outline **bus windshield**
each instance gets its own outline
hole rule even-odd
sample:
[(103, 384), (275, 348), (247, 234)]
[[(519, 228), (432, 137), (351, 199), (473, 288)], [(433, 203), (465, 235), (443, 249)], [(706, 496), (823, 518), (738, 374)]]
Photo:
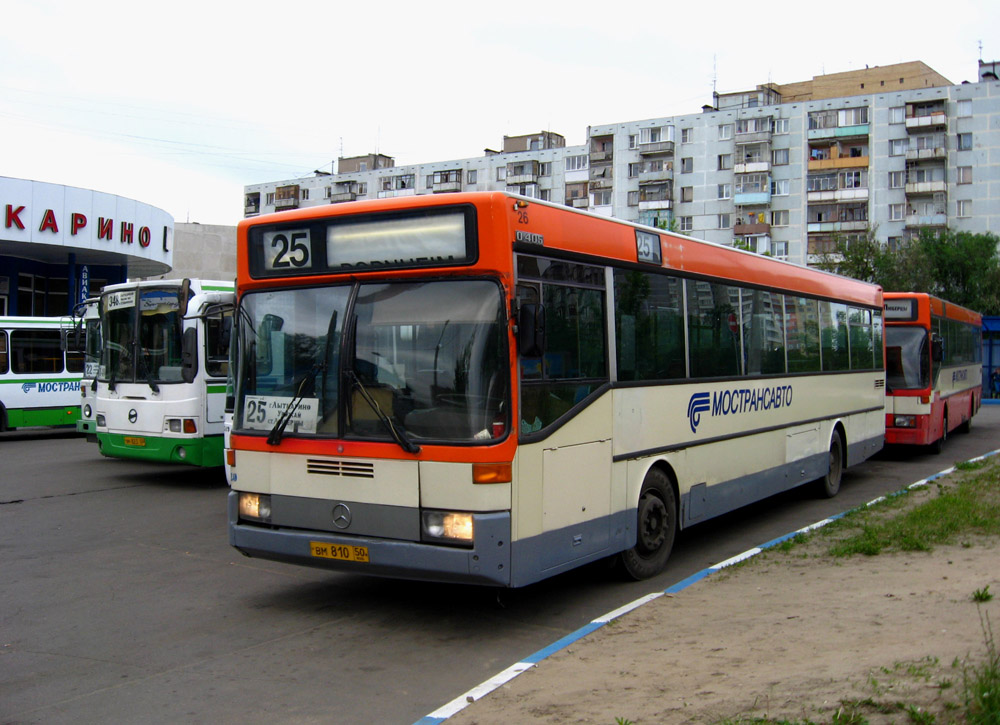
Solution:
[(885, 330), (886, 344), (886, 385), (891, 390), (915, 389), (926, 389), (930, 383), (930, 377), (928, 343), (928, 333), (924, 328), (912, 326), (902, 326), (888, 325)]
[(496, 281), (465, 279), (422, 282), (378, 283), (246, 293), (241, 303), (242, 364), (235, 429), (270, 431), (286, 408), (292, 408), (284, 435), (312, 435), (381, 440), (399, 439), (393, 429), (411, 440), (447, 442), (490, 442), (507, 434), (509, 363), (501, 291)]
[(181, 354), (182, 344), (182, 330), (178, 288), (144, 288), (117, 291), (104, 295), (102, 329), (104, 340), (99, 375), (101, 381), (135, 383), (182, 382)]

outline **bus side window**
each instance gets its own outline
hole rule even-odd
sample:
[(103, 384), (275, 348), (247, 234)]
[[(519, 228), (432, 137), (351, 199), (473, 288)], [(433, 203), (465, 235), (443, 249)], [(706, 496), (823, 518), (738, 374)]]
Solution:
[(0, 330), (0, 374), (6, 374), (9, 370), (8, 347), (7, 336), (7, 332), (3, 330)]

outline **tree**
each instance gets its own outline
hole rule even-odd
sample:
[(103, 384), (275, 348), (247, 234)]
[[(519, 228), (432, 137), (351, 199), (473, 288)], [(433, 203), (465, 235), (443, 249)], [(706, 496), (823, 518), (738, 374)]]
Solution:
[(990, 233), (959, 232), (946, 229), (939, 231), (924, 229), (907, 244), (893, 251), (879, 242), (872, 231), (859, 240), (837, 240), (835, 254), (827, 256), (820, 267), (857, 279), (881, 285), (885, 290), (926, 292), (985, 314), (1000, 314), (1000, 257), (998, 253), (1000, 238)]

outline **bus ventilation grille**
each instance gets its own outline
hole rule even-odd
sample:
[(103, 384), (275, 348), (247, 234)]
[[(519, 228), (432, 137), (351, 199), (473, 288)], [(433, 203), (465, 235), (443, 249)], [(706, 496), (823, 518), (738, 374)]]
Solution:
[(321, 459), (307, 459), (307, 473), (314, 474), (374, 479), (374, 465), (370, 463)]
[(879, 379), (875, 380), (874, 385), (875, 389), (881, 389), (885, 388), (885, 380), (883, 379)]

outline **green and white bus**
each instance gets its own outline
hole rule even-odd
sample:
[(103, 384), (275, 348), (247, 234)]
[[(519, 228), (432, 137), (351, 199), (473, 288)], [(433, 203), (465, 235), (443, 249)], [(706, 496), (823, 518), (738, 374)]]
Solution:
[(83, 372), (83, 355), (65, 351), (65, 337), (72, 329), (71, 318), (16, 317), (0, 316), (0, 431), (28, 427), (74, 425), (80, 415), (80, 384)]
[(232, 282), (187, 279), (181, 280), (156, 280), (105, 286), (99, 299), (103, 342), (95, 389), (96, 434), (101, 453), (105, 456), (215, 467), (223, 465), (223, 417), (229, 360), (228, 352), (234, 295)]

